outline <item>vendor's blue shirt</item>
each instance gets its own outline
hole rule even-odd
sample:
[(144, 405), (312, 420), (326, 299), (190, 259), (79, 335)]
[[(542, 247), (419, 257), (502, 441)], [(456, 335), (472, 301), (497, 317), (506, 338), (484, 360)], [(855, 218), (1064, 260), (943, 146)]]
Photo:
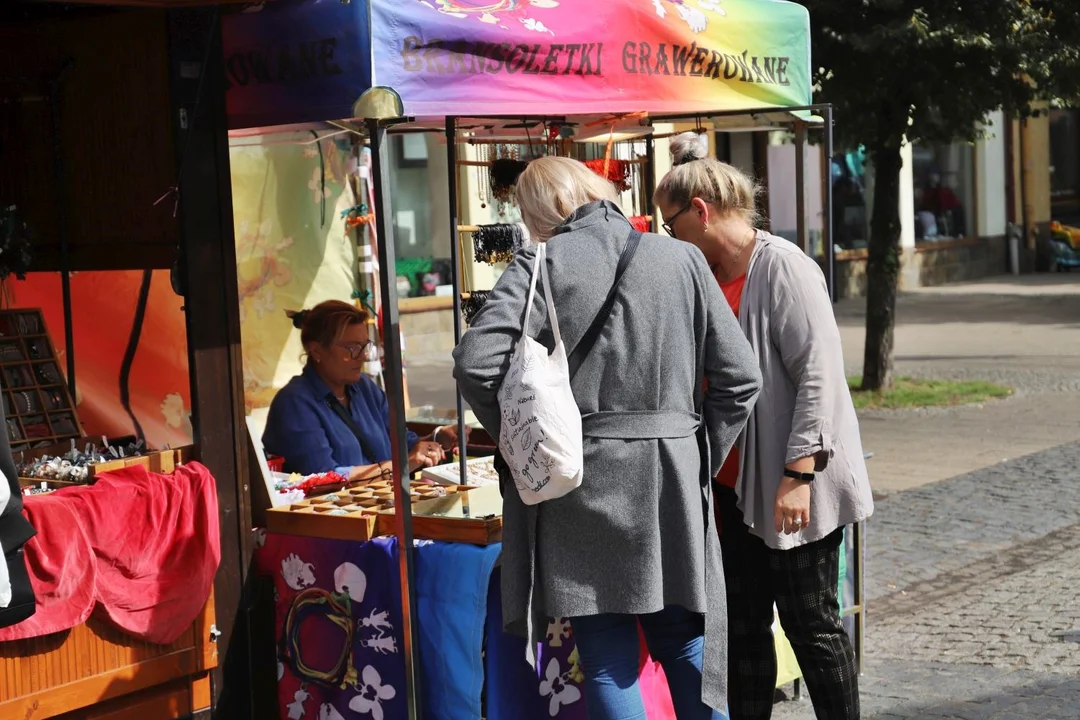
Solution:
[[(335, 471), (347, 476), (350, 468), (390, 460), (392, 455), (389, 433), (389, 409), (385, 393), (367, 376), (346, 388), (350, 416), (374, 457), (367, 457), (353, 431), (327, 402), (335, 402), (332, 392), (310, 366), (306, 366), (301, 374), (292, 378), (277, 394), (271, 404), (263, 437), (264, 448), (267, 453), (284, 457), (286, 471), (307, 474)], [(419, 438), (410, 430), (407, 441), (410, 451)]]

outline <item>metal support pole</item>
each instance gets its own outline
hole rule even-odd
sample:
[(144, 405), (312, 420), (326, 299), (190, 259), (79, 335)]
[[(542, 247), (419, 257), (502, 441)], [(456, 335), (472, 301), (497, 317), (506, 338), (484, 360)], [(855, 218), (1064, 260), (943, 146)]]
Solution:
[(826, 277), (829, 294), (833, 302), (837, 302), (837, 291), (836, 287), (833, 200), (832, 162), (834, 138), (833, 133), (833, 111), (831, 105), (827, 105), (822, 108), (824, 123), (824, 159), (827, 169), (823, 202), (823, 238), (826, 262)]
[(864, 522), (853, 524), (853, 538), (855, 565), (854, 601), (859, 610), (854, 619), (855, 625), (855, 652), (858, 674), (863, 675), (865, 642), (866, 605), (865, 596), (864, 573), (865, 539)]
[(390, 186), (389, 149), (386, 126), (375, 119), (367, 122), (373, 163), (374, 210), (378, 244), (382, 306), (385, 386), (389, 409), (394, 493), (403, 625), (403, 651), (406, 680), (406, 697), (409, 720), (417, 720), (422, 717), (418, 665), (417, 619), (413, 602), (414, 580), (414, 551), (406, 423), (405, 419), (403, 369), (399, 312), (396, 289), (393, 285), (396, 257), (395, 242), (390, 225), (392, 210)]
[[(446, 117), (445, 134), (447, 149), (447, 160), (449, 223), (451, 234), (451, 276), (453, 307), (453, 322), (455, 347), (459, 344), (462, 334), (461, 289), (460, 264), (462, 260), (460, 238), (458, 231), (459, 221), (457, 190), (458, 177), (456, 131), (456, 117)], [(459, 460), (459, 468), (461, 484), (468, 484), (466, 448), (467, 448), (464, 402), (458, 386), (455, 382)]]
[[(643, 208), (648, 208), (652, 206), (656, 183), (655, 142), (653, 137), (650, 135), (645, 138), (646, 148), (646, 157), (644, 187), (646, 196)], [(651, 214), (653, 217), (651, 222), (652, 232), (658, 232), (659, 210), (654, 210)]]
[(50, 83), (49, 98), (52, 132), (53, 152), (53, 168), (58, 200), (56, 206), (59, 240), (59, 259), (64, 319), (65, 346), (68, 386), (72, 398), (76, 398), (76, 374), (70, 275), (70, 252), (67, 223), (67, 198), (64, 189), (64, 169), (62, 157), (63, 150), (61, 133), (60, 96), (60, 81), (63, 74), (73, 61), (69, 59)]
[(806, 194), (806, 173), (805, 169), (807, 132), (805, 123), (797, 121), (795, 125), (795, 171), (797, 227), (796, 233), (797, 243), (804, 253), (810, 254)]

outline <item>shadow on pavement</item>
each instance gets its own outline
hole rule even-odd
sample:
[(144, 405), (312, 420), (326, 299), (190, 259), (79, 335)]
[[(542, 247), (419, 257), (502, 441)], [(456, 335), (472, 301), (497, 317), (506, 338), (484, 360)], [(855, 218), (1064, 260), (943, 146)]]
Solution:
[(938, 699), (900, 703), (894, 707), (879, 710), (867, 708), (863, 716), (869, 720), (887, 720), (935, 718), (952, 718), (966, 720), (1075, 720), (1080, 714), (1080, 678), (1065, 676), (1048, 676), (1035, 682), (999, 687), (995, 692), (964, 697), (962, 692), (953, 693), (954, 699)]
[[(897, 300), (897, 325), (959, 323), (1002, 323), (1063, 325), (1080, 328), (1080, 294), (1062, 291), (1055, 292), (1049, 287), (1044, 294), (1001, 294), (978, 291), (974, 287), (971, 293), (946, 293), (926, 292), (903, 294)], [(865, 320), (865, 302), (862, 298), (839, 302), (836, 308), (837, 321), (843, 327), (863, 326)]]

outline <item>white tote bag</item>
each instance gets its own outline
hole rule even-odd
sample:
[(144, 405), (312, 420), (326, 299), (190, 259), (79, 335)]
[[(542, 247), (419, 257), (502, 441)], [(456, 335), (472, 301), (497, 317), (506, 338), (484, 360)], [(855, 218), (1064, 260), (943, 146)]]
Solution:
[[(564, 496), (581, 485), (583, 465), (583, 442), (581, 416), (571, 389), (567, 355), (560, 333), (546, 266), (546, 243), (540, 243), (537, 247), (521, 337), (511, 359), (508, 372), (498, 393), (501, 415), (499, 450), (510, 470), (523, 503), (530, 505)], [(549, 355), (546, 348), (529, 336), (529, 319), (535, 295), (538, 274), (542, 275), (546, 302), (555, 341), (554, 351)]]

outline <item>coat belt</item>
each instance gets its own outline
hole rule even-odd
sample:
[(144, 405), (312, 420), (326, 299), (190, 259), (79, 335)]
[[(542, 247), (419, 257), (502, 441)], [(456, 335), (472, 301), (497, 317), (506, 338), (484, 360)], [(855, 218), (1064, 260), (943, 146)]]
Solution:
[(695, 435), (701, 425), (701, 416), (697, 413), (681, 411), (605, 411), (582, 415), (582, 429), (584, 437), (593, 438), (637, 440), (686, 438)]

